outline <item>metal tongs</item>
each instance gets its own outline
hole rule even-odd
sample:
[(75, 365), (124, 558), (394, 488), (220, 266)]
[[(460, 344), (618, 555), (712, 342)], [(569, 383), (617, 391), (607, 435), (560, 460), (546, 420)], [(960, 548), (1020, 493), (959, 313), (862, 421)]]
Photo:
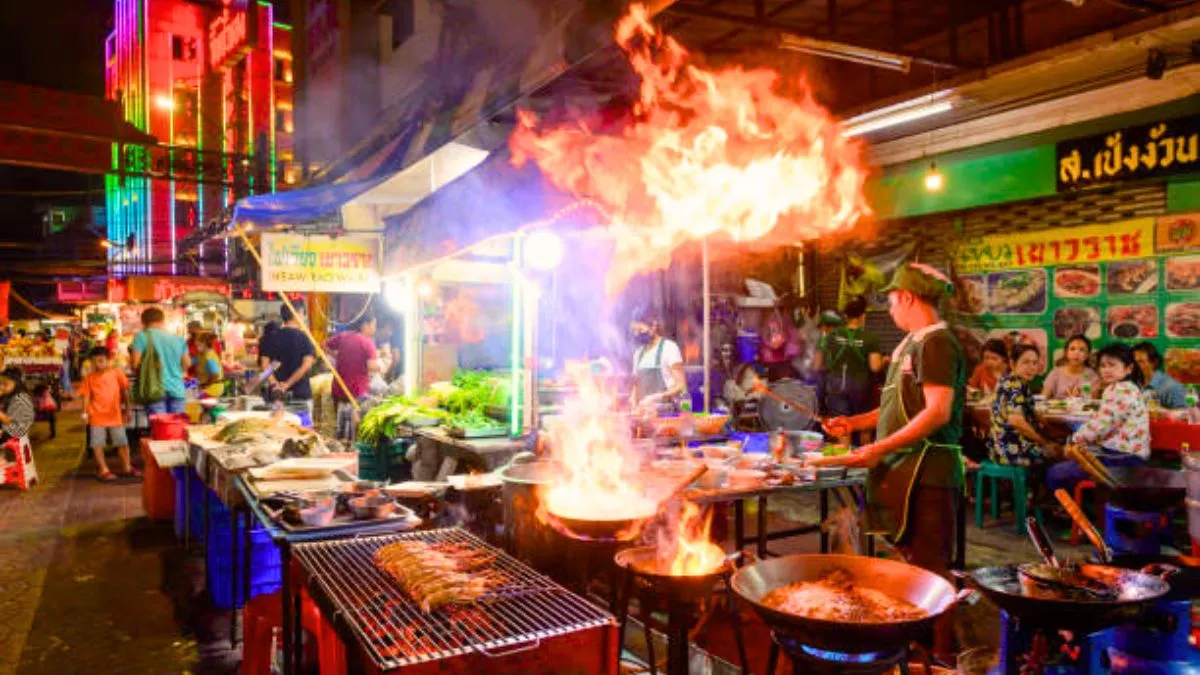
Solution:
[(1098, 482), (1111, 489), (1119, 488), (1119, 483), (1107, 468), (1090, 452), (1081, 446), (1072, 444), (1068, 444), (1065, 448), (1066, 457), (1076, 462), (1081, 468)]
[(1028, 517), (1026, 523), (1028, 534), (1045, 561), (1046, 565), (1021, 565), (1018, 570), (1020, 574), (1041, 585), (1047, 586), (1063, 592), (1082, 592), (1096, 599), (1107, 599), (1113, 597), (1113, 589), (1102, 582), (1085, 575), (1073, 564), (1063, 566), (1055, 555), (1048, 536), (1041, 524), (1033, 517)]

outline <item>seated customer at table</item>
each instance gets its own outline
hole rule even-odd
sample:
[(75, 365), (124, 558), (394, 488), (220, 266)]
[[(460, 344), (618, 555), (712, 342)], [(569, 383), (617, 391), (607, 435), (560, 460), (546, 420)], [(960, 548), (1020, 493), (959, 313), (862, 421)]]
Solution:
[(967, 383), (969, 391), (979, 391), (989, 395), (995, 392), (1000, 380), (1008, 371), (1009, 359), (1008, 348), (1004, 341), (999, 339), (990, 339), (983, 345), (983, 356), (981, 361), (975, 368)]
[(1136, 345), (1133, 349), (1134, 358), (1142, 375), (1145, 390), (1152, 392), (1153, 398), (1161, 407), (1169, 409), (1183, 409), (1187, 407), (1187, 392), (1183, 385), (1165, 373), (1162, 369), (1163, 360), (1156, 346), (1148, 341)]
[[(1073, 434), (1068, 443), (1087, 448), (1103, 465), (1111, 467), (1127, 467), (1144, 465), (1150, 456), (1150, 436), (1148, 408), (1141, 394), (1140, 387), (1141, 371), (1137, 368), (1131, 348), (1122, 344), (1112, 344), (1099, 351), (1100, 374), (1105, 386), (1099, 411)], [(1075, 461), (1065, 461), (1052, 466), (1047, 473), (1047, 482), (1051, 492), (1060, 487), (1071, 493), (1077, 482), (1089, 477)]]
[[(1034, 397), (1030, 382), (1041, 370), (1041, 355), (1036, 346), (1019, 344), (1013, 347), (1011, 372), (1000, 378), (996, 391), (992, 409), (989, 452), (991, 461), (998, 464), (1007, 464), (1040, 468), (1048, 458), (1059, 455), (1062, 447), (1043, 436), (1037, 427), (1034, 409)], [(1042, 471), (1037, 472), (1039, 478)]]
[(1081, 387), (1085, 382), (1095, 386), (1099, 380), (1097, 374), (1087, 365), (1091, 354), (1091, 343), (1084, 335), (1075, 335), (1068, 340), (1064, 358), (1056, 368), (1046, 377), (1043, 389), (1044, 396), (1049, 399), (1061, 399), (1081, 396)]

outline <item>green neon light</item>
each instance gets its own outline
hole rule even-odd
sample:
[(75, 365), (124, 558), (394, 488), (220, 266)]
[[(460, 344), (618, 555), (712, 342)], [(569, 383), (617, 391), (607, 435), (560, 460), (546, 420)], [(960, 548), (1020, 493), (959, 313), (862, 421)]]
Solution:
[(273, 22), (273, 27), (283, 30), (289, 31), (293, 30), (292, 26), (281, 22)]
[(522, 235), (518, 234), (513, 237), (512, 250), (512, 342), (510, 352), (510, 388), (511, 392), (510, 405), (510, 430), (513, 437), (519, 436), (522, 430), (521, 409), (521, 400), (523, 389), (520, 385), (522, 343), (521, 296), (520, 270), (522, 263)]

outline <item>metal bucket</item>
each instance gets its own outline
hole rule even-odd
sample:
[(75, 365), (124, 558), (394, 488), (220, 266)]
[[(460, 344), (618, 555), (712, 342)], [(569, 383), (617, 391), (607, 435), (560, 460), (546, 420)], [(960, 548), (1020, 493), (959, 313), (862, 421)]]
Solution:
[(548, 483), (555, 470), (554, 463), (538, 460), (522, 462), (515, 460), (499, 471), (502, 482), (504, 540), (506, 551), (537, 569), (548, 572), (557, 564), (558, 539), (550, 526), (540, 520), (537, 515), (540, 504), (539, 490)]

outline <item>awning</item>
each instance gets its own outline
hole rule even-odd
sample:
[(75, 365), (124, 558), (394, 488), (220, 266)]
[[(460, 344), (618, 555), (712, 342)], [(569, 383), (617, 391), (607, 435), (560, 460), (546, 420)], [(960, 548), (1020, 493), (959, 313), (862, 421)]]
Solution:
[(536, 167), (530, 164), (520, 169), (512, 167), (507, 149), (494, 153), (478, 166), (399, 215), (385, 219), (385, 274), (392, 275), (412, 267), (466, 248), (495, 235), (515, 232), (524, 226), (543, 219), (572, 203), (573, 199), (548, 185)]

